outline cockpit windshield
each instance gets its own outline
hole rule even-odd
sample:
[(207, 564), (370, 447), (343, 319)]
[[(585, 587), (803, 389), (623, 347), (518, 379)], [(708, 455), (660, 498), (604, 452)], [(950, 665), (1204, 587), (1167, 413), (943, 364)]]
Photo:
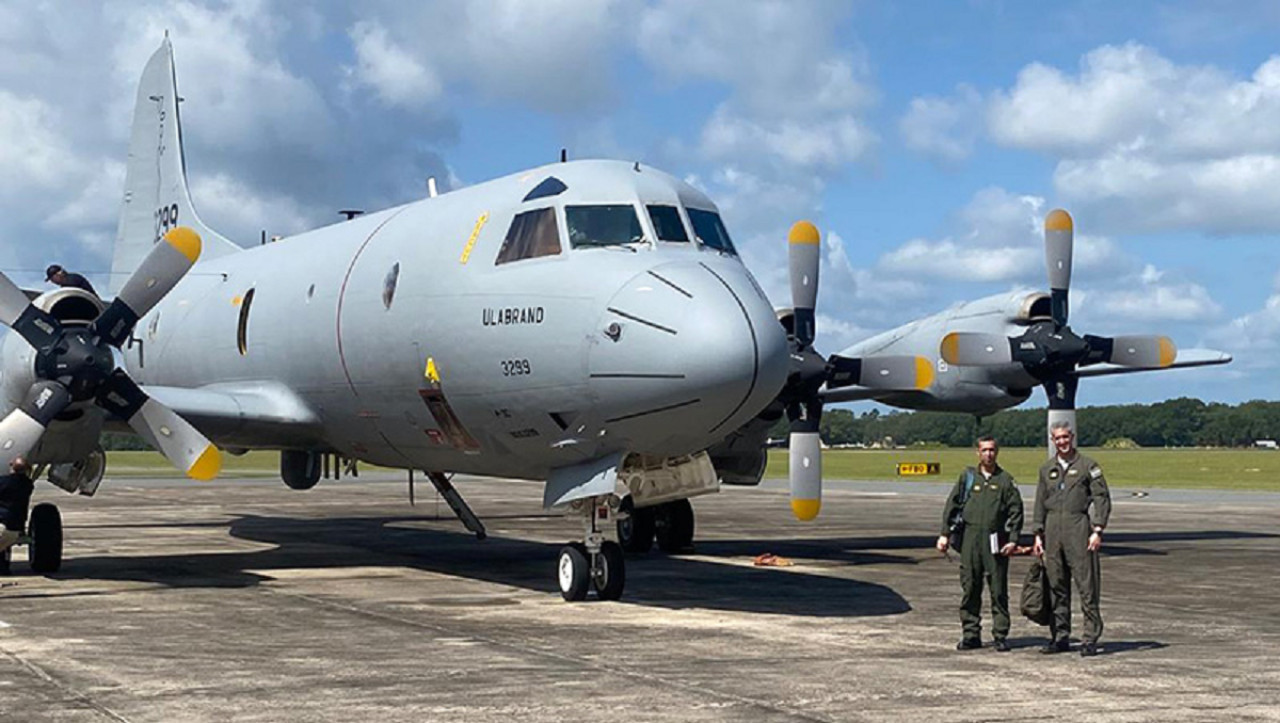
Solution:
[(703, 245), (729, 254), (736, 255), (736, 251), (731, 241), (728, 233), (719, 215), (715, 212), (691, 208), (687, 209), (696, 236)]
[(680, 217), (678, 209), (674, 206), (666, 205), (648, 205), (647, 209), (659, 241), (676, 242), (688, 242), (689, 238)]
[(644, 234), (634, 206), (630, 205), (592, 205), (590, 206), (565, 206), (565, 212), (569, 238), (572, 248), (615, 246), (638, 242), (644, 240)]

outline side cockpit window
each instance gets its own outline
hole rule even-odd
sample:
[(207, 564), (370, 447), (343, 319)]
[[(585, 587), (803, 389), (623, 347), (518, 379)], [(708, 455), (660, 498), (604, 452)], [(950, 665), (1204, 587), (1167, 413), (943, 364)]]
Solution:
[(688, 242), (689, 238), (676, 206), (648, 205), (647, 209), (659, 241), (672, 242)]
[(623, 245), (643, 241), (644, 234), (635, 208), (630, 205), (593, 205), (589, 206), (565, 206), (566, 220), (571, 249)]
[(561, 249), (554, 208), (544, 208), (525, 212), (515, 216), (505, 238), (494, 265), (499, 265), (519, 260), (559, 254)]
[(736, 255), (736, 251), (731, 241), (728, 233), (719, 215), (711, 211), (689, 208), (688, 212), (695, 234), (704, 246), (729, 254)]

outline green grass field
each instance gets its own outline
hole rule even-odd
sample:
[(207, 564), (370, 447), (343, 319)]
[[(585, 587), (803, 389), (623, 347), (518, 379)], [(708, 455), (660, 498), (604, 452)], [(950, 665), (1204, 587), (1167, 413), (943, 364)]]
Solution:
[[(1088, 449), (1086, 453), (1101, 463), (1112, 486), (1130, 488), (1175, 488), (1280, 491), (1280, 451), (1264, 450), (1151, 449), (1137, 450)], [(824, 476), (829, 479), (953, 481), (965, 465), (977, 463), (973, 450), (940, 448), (917, 450), (829, 450), (824, 453)], [(108, 474), (115, 477), (168, 476), (178, 473), (156, 452), (108, 452)], [(223, 455), (224, 475), (243, 477), (276, 477), (279, 473), (279, 456), (273, 452), (251, 452), (242, 456)], [(1038, 467), (1045, 459), (1044, 449), (1009, 448), (1001, 451), (1000, 462), (1024, 485), (1034, 484)], [(942, 472), (937, 476), (897, 477), (896, 466), (900, 462), (939, 462)], [(786, 450), (771, 450), (766, 477), (786, 478), (788, 458)]]
[[(1102, 465), (1110, 486), (1129, 488), (1172, 488), (1280, 491), (1280, 450), (1171, 449), (1109, 450), (1087, 449), (1083, 451)], [(830, 479), (954, 481), (965, 466), (977, 463), (974, 450), (940, 448), (901, 450), (827, 450), (823, 457), (823, 476)], [(1046, 459), (1046, 449), (1009, 448), (1001, 451), (999, 462), (1023, 485), (1034, 485), (1039, 467)], [(897, 477), (896, 465), (901, 462), (940, 462), (942, 472), (937, 476)], [(771, 450), (766, 476), (784, 478), (788, 470), (788, 450)]]

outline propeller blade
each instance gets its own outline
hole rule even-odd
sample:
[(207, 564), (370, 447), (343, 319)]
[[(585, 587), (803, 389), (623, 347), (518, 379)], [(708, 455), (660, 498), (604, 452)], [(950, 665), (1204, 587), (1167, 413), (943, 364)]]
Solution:
[(932, 384), (934, 377), (932, 363), (925, 357), (906, 355), (889, 355), (852, 358), (833, 355), (829, 360), (830, 368), (826, 388), (831, 389), (856, 385), (876, 389), (914, 391), (926, 389)]
[(1068, 293), (1070, 285), (1072, 267), (1073, 223), (1071, 216), (1064, 210), (1056, 208), (1047, 215), (1044, 226), (1046, 261), (1051, 298), (1051, 315), (1056, 325), (1060, 327), (1068, 324)]
[(202, 243), (198, 233), (186, 227), (178, 227), (165, 234), (162, 243), (157, 243), (144, 259), (138, 268), (126, 282), (113, 302), (93, 323), (92, 328), (95, 334), (111, 345), (118, 347), (128, 338), (138, 320), (152, 309), (184, 276), (194, 264), (201, 253)]
[(37, 349), (47, 346), (56, 340), (61, 330), (61, 324), (56, 318), (31, 304), (26, 294), (5, 275), (0, 272), (0, 322), (11, 328)]
[(71, 395), (62, 384), (51, 381), (41, 381), (32, 385), (22, 403), (0, 422), (0, 453), (6, 464), (16, 457), (28, 454), (38, 443), (49, 425), (71, 402)]
[(940, 345), (940, 355), (947, 363), (960, 366), (987, 366), (1011, 363), (1013, 358), (1013, 345), (1016, 341), (1002, 335), (973, 332), (951, 332), (944, 337)]
[(790, 466), (788, 470), (791, 484), (791, 511), (797, 519), (806, 522), (818, 516), (818, 512), (822, 507), (822, 438), (817, 435), (822, 421), (822, 400), (813, 399), (809, 401), (788, 405), (787, 416), (791, 421), (791, 438), (788, 448)]
[(1120, 336), (1110, 338), (1100, 337), (1085, 337), (1092, 350), (1102, 350), (1102, 361), (1128, 367), (1162, 368), (1171, 366), (1177, 360), (1177, 348), (1173, 341), (1166, 336), (1142, 335)]
[(815, 309), (818, 287), (820, 250), (820, 235), (818, 229), (809, 221), (800, 221), (793, 225), (788, 235), (789, 249), (788, 255), (790, 280), (794, 318), (795, 336), (801, 348), (809, 346), (815, 338)]
[(158, 450), (176, 467), (195, 479), (207, 482), (217, 476), (221, 468), (220, 452), (208, 439), (174, 411), (150, 397), (122, 370), (117, 368), (108, 379), (99, 393), (97, 401), (100, 406), (123, 419), (141, 436)]

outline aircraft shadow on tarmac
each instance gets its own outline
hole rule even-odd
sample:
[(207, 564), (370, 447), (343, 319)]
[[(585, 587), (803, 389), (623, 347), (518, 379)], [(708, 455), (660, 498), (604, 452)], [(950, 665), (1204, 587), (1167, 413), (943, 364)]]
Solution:
[[(249, 588), (267, 580), (272, 569), (318, 569), (368, 566), (399, 566), (555, 594), (554, 561), (559, 545), (492, 536), (481, 542), (468, 533), (403, 526), (425, 520), (419, 516), (305, 519), (247, 516), (231, 520), (229, 531), (233, 538), (275, 545), (273, 549), (248, 552), (177, 553), (116, 557), (71, 557), (53, 578), (147, 582), (173, 587)], [(655, 553), (628, 558), (626, 603), (672, 609), (699, 608), (808, 616), (875, 616), (909, 612), (910, 604), (893, 589), (879, 584), (791, 570), (716, 563)], [(716, 552), (723, 543), (699, 542), (697, 554), (738, 554), (734, 552)], [(759, 540), (753, 548), (790, 549)]]

